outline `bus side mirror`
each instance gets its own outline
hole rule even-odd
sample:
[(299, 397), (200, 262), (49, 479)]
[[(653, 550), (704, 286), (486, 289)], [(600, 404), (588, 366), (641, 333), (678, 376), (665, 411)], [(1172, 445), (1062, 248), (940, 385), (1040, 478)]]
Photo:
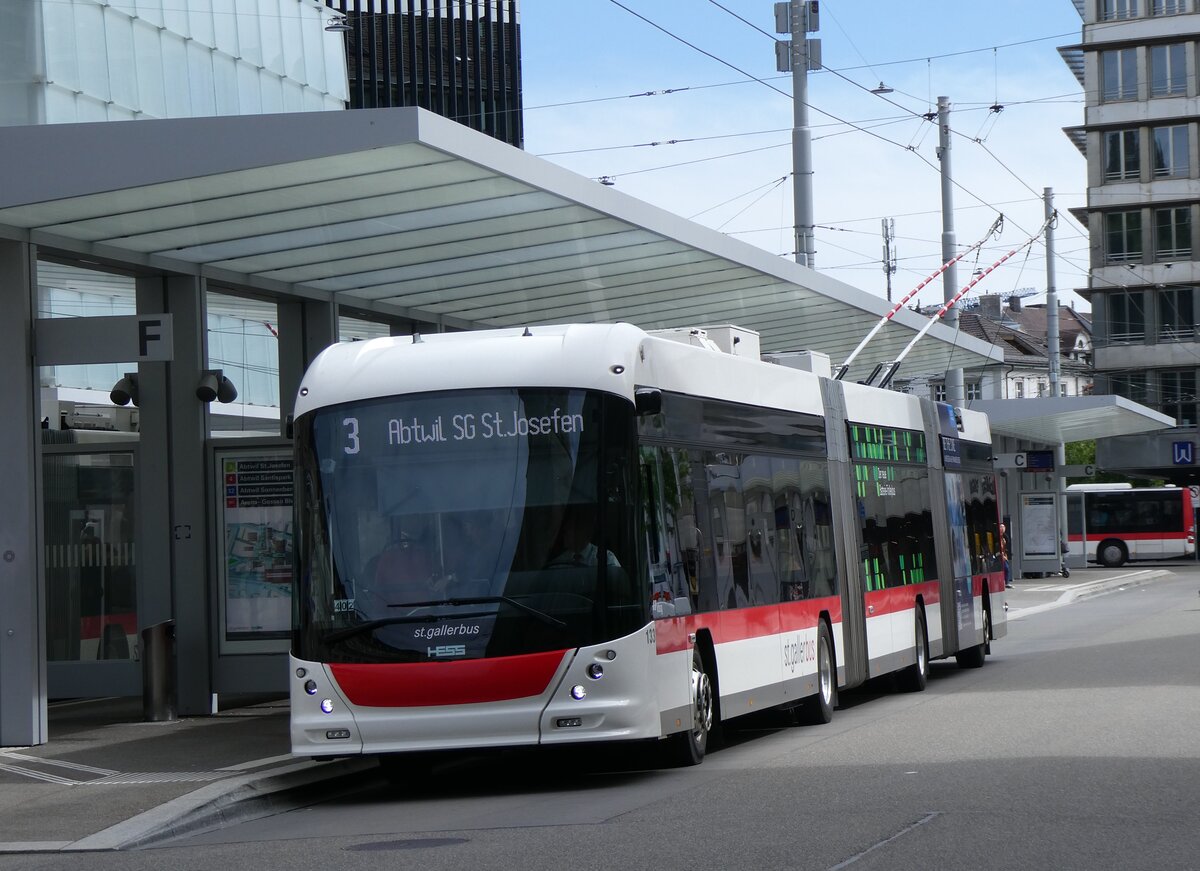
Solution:
[(635, 412), (640, 416), (660, 414), (662, 410), (662, 395), (660, 390), (653, 388), (637, 388), (635, 392)]

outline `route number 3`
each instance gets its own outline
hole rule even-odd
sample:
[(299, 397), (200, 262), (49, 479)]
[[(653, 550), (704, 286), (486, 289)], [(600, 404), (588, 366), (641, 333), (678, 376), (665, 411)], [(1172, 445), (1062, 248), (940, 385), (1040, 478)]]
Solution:
[(358, 453), (360, 449), (359, 430), (359, 424), (357, 418), (348, 417), (343, 420), (343, 425), (347, 427), (346, 435), (348, 442), (343, 451), (350, 456)]

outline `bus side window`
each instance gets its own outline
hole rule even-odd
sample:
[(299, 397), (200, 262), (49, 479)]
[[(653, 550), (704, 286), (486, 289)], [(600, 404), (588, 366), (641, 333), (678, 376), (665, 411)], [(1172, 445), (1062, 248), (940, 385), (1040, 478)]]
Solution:
[(712, 608), (701, 601), (705, 591), (701, 578), (706, 538), (696, 522), (700, 515), (696, 503), (693, 477), (696, 467), (687, 450), (662, 447), (643, 447), (642, 452), (643, 509), (646, 548), (651, 586), (652, 612), (655, 617), (678, 616)]

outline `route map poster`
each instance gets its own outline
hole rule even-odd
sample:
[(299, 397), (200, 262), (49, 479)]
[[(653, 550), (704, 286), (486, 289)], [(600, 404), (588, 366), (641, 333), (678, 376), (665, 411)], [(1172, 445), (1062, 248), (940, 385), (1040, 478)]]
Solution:
[(250, 640), (288, 637), (291, 628), (293, 565), (293, 463), (289, 454), (258, 451), (253, 453), (218, 453), (217, 463), (223, 490), (223, 507), (220, 515), (222, 535), (221, 567), (225, 640)]

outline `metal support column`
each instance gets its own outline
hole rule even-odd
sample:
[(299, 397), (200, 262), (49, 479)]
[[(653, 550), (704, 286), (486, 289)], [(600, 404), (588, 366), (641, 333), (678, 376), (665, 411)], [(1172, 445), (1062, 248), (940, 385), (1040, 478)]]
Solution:
[(138, 278), (136, 289), (139, 314), (170, 312), (174, 326), (174, 359), (168, 363), (141, 363), (139, 369), (141, 439), (140, 443), (139, 538), (143, 554), (139, 557), (139, 629), (170, 619), (175, 619), (177, 709), (180, 715), (204, 715), (212, 713), (213, 700), (210, 553), (207, 517), (208, 476), (205, 447), (209, 424), (209, 406), (196, 397), (196, 388), (207, 363), (206, 281), (192, 276)]
[(42, 511), (39, 379), (32, 346), (33, 320), (36, 316), (36, 248), (25, 242), (0, 241), (0, 299), (4, 303), (5, 317), (0, 320), (0, 370), (6, 376), (0, 380), (0, 406), (7, 416), (6, 425), (0, 429), (0, 476), (7, 493), (0, 512), (0, 746), (29, 746), (47, 742), (47, 707), (44, 561), (42, 557)]
[(287, 420), (293, 413), (296, 395), (305, 370), (321, 350), (339, 340), (338, 308), (332, 297), (328, 300), (281, 300), (277, 303), (279, 324), (279, 349), (281, 426), (286, 427)]

